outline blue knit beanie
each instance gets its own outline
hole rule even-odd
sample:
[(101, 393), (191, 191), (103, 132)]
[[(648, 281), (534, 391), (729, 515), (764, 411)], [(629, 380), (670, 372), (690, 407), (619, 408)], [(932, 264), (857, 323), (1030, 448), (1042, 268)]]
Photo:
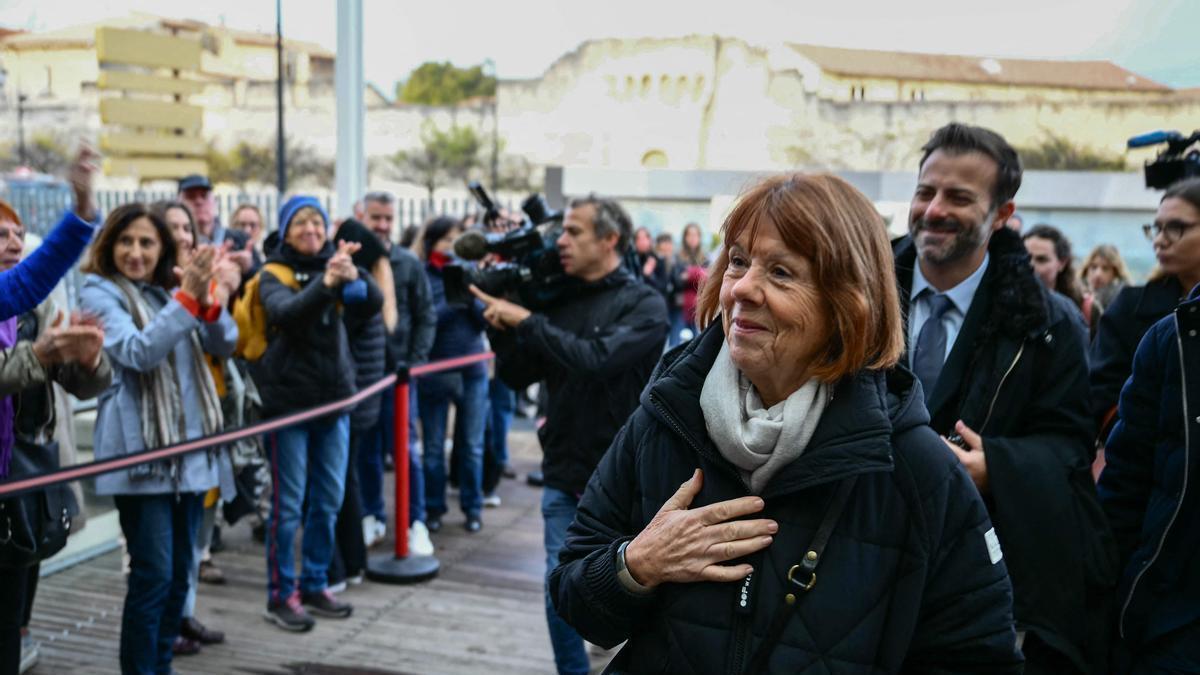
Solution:
[(288, 226), (296, 213), (302, 208), (310, 207), (318, 211), (324, 220), (325, 232), (327, 236), (330, 229), (330, 221), (328, 215), (320, 201), (316, 197), (305, 195), (296, 195), (287, 200), (280, 208), (279, 219), (279, 241), (282, 242), (286, 240)]

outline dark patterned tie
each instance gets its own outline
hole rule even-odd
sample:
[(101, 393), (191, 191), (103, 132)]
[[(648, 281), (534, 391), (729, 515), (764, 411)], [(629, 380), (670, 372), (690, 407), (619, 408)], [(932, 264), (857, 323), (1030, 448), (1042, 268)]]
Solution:
[(944, 362), (947, 343), (947, 333), (941, 317), (954, 306), (952, 302), (945, 294), (936, 294), (926, 290), (925, 298), (927, 298), (930, 312), (917, 337), (913, 360), (913, 369), (923, 386), (925, 399), (928, 403)]

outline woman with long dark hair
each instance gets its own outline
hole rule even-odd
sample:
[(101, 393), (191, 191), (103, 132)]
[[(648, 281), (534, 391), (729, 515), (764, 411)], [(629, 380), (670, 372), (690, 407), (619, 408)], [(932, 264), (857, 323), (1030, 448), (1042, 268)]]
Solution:
[[(125, 455), (219, 432), (223, 419), (215, 383), (206, 363), (206, 354), (228, 357), (236, 346), (237, 326), (224, 308), (230, 290), (213, 280), (224, 255), (221, 250), (202, 245), (177, 275), (176, 244), (166, 223), (141, 203), (115, 208), (106, 221), (83, 269), (88, 274), (81, 296), (82, 307), (98, 316), (105, 330), (105, 350), (113, 364), (113, 384), (100, 398), (94, 437), (97, 460)], [(217, 465), (210, 450), (102, 475), (95, 480), (97, 493), (114, 497), (131, 562), (123, 613), (120, 649), (121, 668), (124, 673), (158, 673), (170, 671), (173, 644), (179, 633), (197, 529), (202, 511), (202, 495), (218, 484)]]
[[(463, 368), (422, 378), (418, 390), (418, 405), (422, 428), (425, 487), (425, 514), (421, 514), (430, 533), (440, 531), (446, 510), (446, 463), (444, 450), (449, 405), (453, 403), (456, 409), (454, 438), (462, 443), (457, 452), (460, 506), (466, 517), (465, 528), (471, 534), (481, 529), (483, 453), (485, 418), (487, 414), (488, 378), (485, 364), (477, 363)], [(424, 262), (438, 319), (435, 341), (429, 355), (430, 362), (484, 352), (483, 333), (487, 325), (482, 314), (482, 305), (473, 298), (464, 306), (447, 303), (443, 270), (452, 260), (453, 241), (462, 230), (458, 220), (443, 216), (426, 223), (417, 239), (418, 255)]]
[(1029, 254), (1035, 274), (1045, 287), (1058, 293), (1071, 300), (1080, 311), (1089, 330), (1089, 337), (1094, 336), (1102, 308), (1096, 305), (1094, 296), (1083, 288), (1074, 269), (1074, 263), (1070, 241), (1059, 229), (1046, 224), (1037, 224), (1022, 235), (1023, 242)]

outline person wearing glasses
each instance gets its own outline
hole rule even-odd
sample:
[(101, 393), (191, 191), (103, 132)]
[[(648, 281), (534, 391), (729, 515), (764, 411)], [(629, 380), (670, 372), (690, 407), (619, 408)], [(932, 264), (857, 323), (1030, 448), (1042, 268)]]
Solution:
[(246, 277), (251, 276), (261, 268), (265, 260), (263, 254), (263, 241), (265, 233), (264, 220), (260, 209), (253, 204), (243, 203), (238, 206), (233, 213), (231, 225), (233, 229), (241, 232), (247, 236), (247, 247), (251, 253), (251, 267)]
[(1200, 418), (1194, 417), (1200, 405), (1200, 344), (1196, 344), (1200, 323), (1200, 227), (1200, 177), (1179, 183), (1165, 193), (1154, 224), (1148, 227), (1161, 268), (1160, 279), (1169, 274), (1189, 298), (1150, 327), (1138, 345), (1131, 365), (1132, 375), (1121, 391), (1117, 419), (1106, 446), (1107, 463), (1098, 483), (1100, 499), (1116, 537), (1123, 572), (1117, 590), (1117, 639), (1112, 657), (1113, 672), (1137, 674), (1200, 672), (1200, 558), (1195, 552), (1200, 543), (1200, 501), (1196, 494), (1194, 466), (1200, 459)]
[(1152, 325), (1172, 311), (1200, 280), (1200, 231), (1195, 228), (1200, 222), (1200, 178), (1192, 178), (1175, 184), (1163, 194), (1154, 222), (1142, 226), (1146, 236), (1152, 243), (1159, 264), (1144, 286), (1126, 286), (1104, 312), (1089, 354), (1090, 386), (1093, 414), (1100, 426), (1100, 438), (1105, 438), (1111, 429), (1120, 392), (1130, 375), (1136, 347)]

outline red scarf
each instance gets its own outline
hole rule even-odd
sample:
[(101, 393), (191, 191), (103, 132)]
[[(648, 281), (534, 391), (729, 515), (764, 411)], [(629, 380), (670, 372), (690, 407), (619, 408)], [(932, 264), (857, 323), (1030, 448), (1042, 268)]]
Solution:
[(429, 258), (429, 262), (435, 269), (442, 270), (448, 263), (452, 262), (452, 258), (444, 253), (435, 250), (430, 253)]

